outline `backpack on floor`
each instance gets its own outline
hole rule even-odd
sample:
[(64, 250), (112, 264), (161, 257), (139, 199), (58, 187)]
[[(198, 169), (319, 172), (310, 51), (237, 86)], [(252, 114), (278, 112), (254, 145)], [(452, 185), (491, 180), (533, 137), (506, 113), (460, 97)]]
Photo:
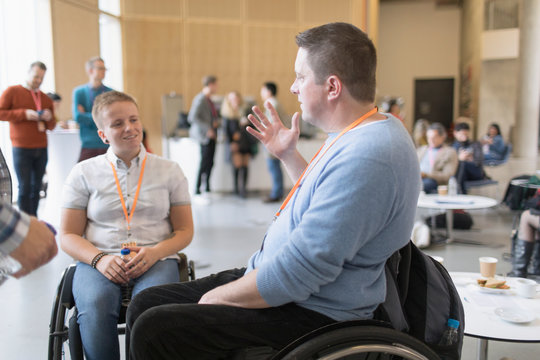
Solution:
[[(380, 305), (375, 312), (375, 318), (390, 322), (394, 328), (405, 332), (425, 343), (435, 351), (443, 360), (450, 359), (460, 359), (463, 340), (465, 323), (463, 307), (458, 293), (446, 269), (438, 262), (418, 249), (413, 243), (409, 242), (406, 246), (395, 253), (387, 260), (385, 268), (387, 280), (387, 293), (385, 302)], [(438, 345), (447, 327), (447, 319), (454, 319), (459, 321), (458, 338), (455, 343), (448, 345)]]
[[(473, 219), (470, 213), (466, 211), (462, 210), (453, 210), (453, 229), (468, 230), (472, 228), (473, 224)], [(446, 220), (446, 214), (439, 214), (435, 216), (435, 227), (443, 229), (447, 227)], [(433, 226), (431, 216), (425, 219), (426, 224), (429, 228)]]

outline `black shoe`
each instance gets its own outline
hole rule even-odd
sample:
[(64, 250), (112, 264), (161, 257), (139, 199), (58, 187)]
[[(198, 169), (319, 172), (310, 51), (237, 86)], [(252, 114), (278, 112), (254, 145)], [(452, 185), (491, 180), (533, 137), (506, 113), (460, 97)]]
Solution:
[(279, 202), (281, 199), (281, 197), (268, 197), (263, 200), (264, 203), (270, 203)]

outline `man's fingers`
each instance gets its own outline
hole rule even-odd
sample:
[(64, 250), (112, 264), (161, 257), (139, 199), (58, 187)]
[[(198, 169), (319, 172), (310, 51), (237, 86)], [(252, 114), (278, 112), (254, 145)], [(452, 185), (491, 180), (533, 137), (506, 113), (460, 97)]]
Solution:
[(262, 142), (263, 140), (263, 135), (259, 132), (251, 127), (246, 127), (246, 131), (257, 139)]
[(270, 101), (266, 101), (265, 105), (268, 110), (269, 110), (274, 123), (282, 123), (282, 120), (280, 119), (278, 114), (276, 110), (273, 106)]
[[(266, 129), (265, 128), (257, 118), (251, 114), (249, 115), (248, 116), (248, 120), (252, 123), (254, 127), (260, 131), (258, 132), (262, 132)], [(249, 132), (249, 127), (248, 130)]]

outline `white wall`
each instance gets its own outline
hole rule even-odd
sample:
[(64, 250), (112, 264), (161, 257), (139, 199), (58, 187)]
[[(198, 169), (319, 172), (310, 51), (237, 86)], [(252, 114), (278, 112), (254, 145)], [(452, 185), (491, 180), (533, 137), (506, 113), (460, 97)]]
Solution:
[(414, 106), (414, 78), (447, 78), (451, 77), (455, 78), (454, 117), (457, 116), (458, 103), (459, 71), (460, 9), (454, 6), (436, 7), (434, 2), (415, 2), (403, 1), (399, 2), (381, 3), (380, 9), (378, 55), (378, 96), (399, 96), (405, 99), (405, 122), (408, 129), (412, 129)]

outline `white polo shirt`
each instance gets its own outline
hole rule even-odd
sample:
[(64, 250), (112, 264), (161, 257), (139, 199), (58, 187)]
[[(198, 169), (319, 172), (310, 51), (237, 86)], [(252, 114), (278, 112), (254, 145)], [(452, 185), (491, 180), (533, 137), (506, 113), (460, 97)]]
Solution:
[[(106, 154), (80, 162), (73, 168), (64, 185), (62, 207), (65, 208), (86, 210), (88, 221), (83, 236), (100, 250), (109, 253), (119, 253), (122, 243), (135, 241), (138, 246), (152, 246), (168, 237), (172, 230), (170, 219), (170, 206), (190, 205), (187, 179), (177, 163), (146, 152), (141, 144), (141, 151), (128, 168), (125, 163), (114, 154), (110, 147)], [(131, 223), (131, 231), (127, 231), (127, 223), (120, 199), (110, 161), (115, 167), (127, 210), (131, 212), (143, 161), (146, 154), (147, 160), (138, 199)]]

